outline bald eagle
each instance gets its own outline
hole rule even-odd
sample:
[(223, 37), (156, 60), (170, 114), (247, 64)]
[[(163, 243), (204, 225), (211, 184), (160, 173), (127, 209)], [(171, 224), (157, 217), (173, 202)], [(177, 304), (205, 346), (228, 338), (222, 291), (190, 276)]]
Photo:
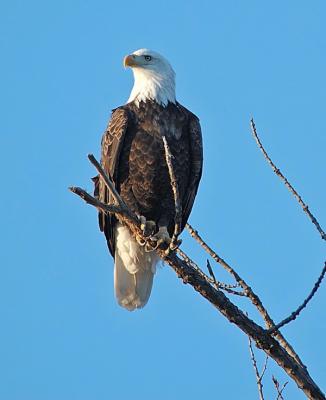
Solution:
[[(176, 101), (175, 88), (175, 73), (168, 61), (159, 53), (146, 49), (140, 49), (124, 58), (124, 66), (132, 69), (134, 76), (134, 85), (127, 103), (113, 110), (110, 120), (101, 142), (101, 164), (114, 183), (123, 200), (140, 219), (143, 228), (151, 231), (152, 239), (160, 243), (169, 242), (174, 230), (175, 204), (168, 171), (166, 163), (162, 136), (166, 137), (172, 156), (173, 167), (177, 182), (182, 209), (182, 230), (185, 226), (193, 205), (202, 171), (202, 139), (199, 121), (196, 116)], [(99, 227), (105, 235), (110, 252), (114, 259), (114, 284), (116, 297), (119, 304), (130, 311), (145, 306), (151, 293), (153, 279), (159, 259), (155, 251), (149, 251), (133, 237), (128, 228), (120, 223), (113, 214), (107, 215), (99, 211)], [(103, 181), (97, 177), (95, 181), (95, 193), (101, 201), (107, 204), (114, 202)]]

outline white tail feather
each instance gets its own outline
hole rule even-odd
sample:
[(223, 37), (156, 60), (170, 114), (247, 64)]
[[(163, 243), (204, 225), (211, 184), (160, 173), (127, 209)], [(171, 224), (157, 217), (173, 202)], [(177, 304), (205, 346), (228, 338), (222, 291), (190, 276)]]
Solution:
[(144, 307), (148, 300), (151, 292), (154, 276), (159, 258), (155, 252), (145, 252), (144, 248), (138, 244), (129, 231), (128, 228), (118, 223), (115, 228), (116, 244), (115, 257), (114, 280), (115, 293), (119, 304), (123, 307), (131, 311), (135, 309)]

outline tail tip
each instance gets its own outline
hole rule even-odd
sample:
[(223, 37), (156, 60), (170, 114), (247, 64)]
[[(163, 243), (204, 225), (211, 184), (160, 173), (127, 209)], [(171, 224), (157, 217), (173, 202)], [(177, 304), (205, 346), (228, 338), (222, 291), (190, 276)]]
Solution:
[(130, 295), (122, 298), (117, 298), (118, 304), (129, 311), (133, 311), (137, 309), (143, 308), (147, 302), (141, 301), (141, 299), (137, 296)]

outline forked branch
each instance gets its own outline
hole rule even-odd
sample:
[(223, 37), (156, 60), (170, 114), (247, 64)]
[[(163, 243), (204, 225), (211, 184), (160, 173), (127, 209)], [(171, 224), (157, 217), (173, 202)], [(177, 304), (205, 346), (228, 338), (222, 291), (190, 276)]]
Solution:
[(282, 395), (285, 388), (288, 383), (289, 382), (286, 382), (281, 386), (278, 381), (274, 376), (272, 376), (272, 380), (276, 389), (277, 393), (277, 396), (276, 400), (284, 400), (283, 395)]
[(250, 337), (249, 338), (249, 350), (252, 363), (255, 373), (256, 377), (256, 381), (258, 389), (260, 400), (264, 400), (263, 388), (263, 384), (262, 381), (267, 368), (268, 358), (268, 356), (266, 356), (264, 365), (262, 370), (260, 373), (259, 371), (256, 358), (254, 352), (252, 345), (252, 341)]

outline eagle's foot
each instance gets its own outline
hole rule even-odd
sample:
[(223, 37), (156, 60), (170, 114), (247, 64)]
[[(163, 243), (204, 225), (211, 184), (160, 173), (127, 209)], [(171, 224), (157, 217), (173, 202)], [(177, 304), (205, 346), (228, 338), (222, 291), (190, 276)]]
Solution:
[(140, 227), (143, 233), (144, 237), (150, 237), (156, 230), (156, 225), (155, 221), (149, 220), (147, 221), (145, 217), (144, 216), (140, 216), (139, 218), (141, 223)]
[(149, 252), (154, 250), (160, 247), (160, 248), (164, 249), (169, 248), (170, 242), (171, 244), (171, 239), (166, 226), (164, 226), (159, 228), (158, 232), (150, 237), (150, 241), (155, 245), (149, 244), (151, 243), (146, 243), (145, 247), (145, 251)]

